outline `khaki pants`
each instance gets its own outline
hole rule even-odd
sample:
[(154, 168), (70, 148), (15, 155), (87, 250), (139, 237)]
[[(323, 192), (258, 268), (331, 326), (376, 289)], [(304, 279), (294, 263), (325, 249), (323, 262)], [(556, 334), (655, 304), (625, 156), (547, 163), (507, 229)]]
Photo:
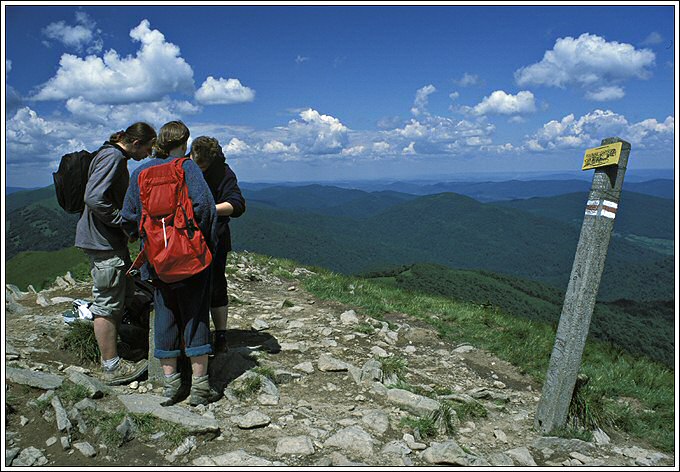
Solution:
[(94, 300), (90, 310), (94, 316), (111, 317), (120, 323), (126, 304), (133, 298), (135, 289), (133, 281), (126, 276), (126, 272), (131, 264), (131, 260), (128, 249), (126, 248), (121, 250), (101, 251), (84, 250), (90, 259), (91, 274), (93, 281), (92, 295)]

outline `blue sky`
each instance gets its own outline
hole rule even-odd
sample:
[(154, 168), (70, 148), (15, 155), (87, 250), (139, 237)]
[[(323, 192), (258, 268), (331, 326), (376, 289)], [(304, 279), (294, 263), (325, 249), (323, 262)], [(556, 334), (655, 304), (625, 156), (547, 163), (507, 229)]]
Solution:
[(112, 133), (142, 119), (158, 129), (165, 122), (181, 118), (195, 136), (208, 135), (218, 138), (239, 178), (246, 181), (293, 181), (451, 176), (494, 171), (579, 171), (586, 148), (597, 146), (604, 137), (618, 136), (633, 143), (629, 169), (672, 169), (674, 165), (676, 49), (674, 30), (677, 20), (677, 5), (637, 6), (336, 6), (45, 6), (3, 4), (5, 31), (4, 66), (6, 80), (4, 165), (7, 186), (34, 187), (49, 185), (61, 154), (83, 148), (93, 150)]

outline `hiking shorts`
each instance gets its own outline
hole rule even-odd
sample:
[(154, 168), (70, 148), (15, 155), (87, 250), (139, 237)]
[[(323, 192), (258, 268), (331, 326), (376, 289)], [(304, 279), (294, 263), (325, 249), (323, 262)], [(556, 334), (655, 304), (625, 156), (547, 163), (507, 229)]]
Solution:
[(127, 302), (131, 301), (134, 296), (134, 282), (127, 279), (126, 272), (131, 264), (131, 260), (128, 249), (126, 248), (120, 250), (102, 251), (84, 250), (90, 259), (91, 274), (93, 281), (92, 295), (94, 300), (89, 308), (94, 316), (113, 318), (120, 323)]

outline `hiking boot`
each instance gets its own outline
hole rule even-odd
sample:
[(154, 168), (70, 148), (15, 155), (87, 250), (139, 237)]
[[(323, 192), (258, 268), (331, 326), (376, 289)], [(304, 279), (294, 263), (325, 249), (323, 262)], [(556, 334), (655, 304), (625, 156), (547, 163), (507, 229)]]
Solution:
[(148, 370), (148, 361), (144, 359), (134, 363), (121, 359), (116, 369), (109, 371), (105, 370), (102, 376), (102, 379), (105, 384), (110, 386), (128, 384), (141, 376)]
[(212, 348), (214, 354), (218, 354), (227, 352), (227, 347), (226, 330), (218, 330), (220, 331), (215, 331), (214, 335), (213, 350)]
[(192, 406), (205, 405), (216, 401), (223, 397), (223, 392), (219, 392), (209, 386), (208, 375), (200, 377), (192, 377), (192, 383), (190, 393), (190, 405)]
[(181, 372), (175, 372), (172, 376), (168, 377), (164, 377), (163, 382), (163, 396), (169, 398), (176, 396), (182, 384)]

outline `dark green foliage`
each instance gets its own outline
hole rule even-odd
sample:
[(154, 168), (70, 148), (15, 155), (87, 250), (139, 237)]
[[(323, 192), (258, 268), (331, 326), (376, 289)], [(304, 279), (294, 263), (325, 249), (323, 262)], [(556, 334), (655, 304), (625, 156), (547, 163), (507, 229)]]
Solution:
[(75, 237), (75, 229), (78, 219), (78, 215), (68, 214), (60, 208), (52, 208), (36, 203), (7, 214), (8, 229), (6, 235), (6, 248), (5, 259), (8, 260), (21, 252), (35, 250), (54, 251), (73, 245)]
[[(490, 309), (496, 307), (506, 313), (540, 322), (553, 323), (556, 328), (561, 312), (565, 294), (561, 291), (543, 283), (482, 271), (454, 270), (434, 264), (416, 264), (408, 268), (402, 267), (382, 273), (373, 272), (371, 279), (413, 292), (439, 295), (465, 302), (470, 302)], [(619, 348), (638, 355), (642, 354), (672, 367), (674, 360), (674, 301), (641, 301), (621, 300), (612, 302), (597, 302), (594, 312), (589, 333), (594, 338), (611, 343)], [(518, 339), (524, 339), (523, 333), (518, 333)], [(487, 324), (495, 321), (489, 320)]]
[[(231, 222), (235, 250), (253, 251), (296, 260), (307, 265), (316, 265), (347, 274), (422, 262), (433, 262), (460, 269), (479, 269), (547, 282), (560, 289), (566, 289), (583, 215), (583, 196), (564, 196), (520, 201), (521, 210), (494, 203), (485, 204), (461, 195), (445, 193), (420, 197), (396, 192), (366, 192), (327, 186), (312, 185), (300, 187), (269, 187), (246, 191), (248, 214)], [(674, 201), (628, 192), (622, 198), (622, 206), (610, 247), (600, 291), (600, 299), (609, 301), (624, 298), (640, 300), (670, 299), (674, 290), (673, 257), (668, 257), (674, 232), (673, 216), (668, 216)], [(22, 251), (53, 250), (72, 246), (77, 215), (68, 215), (57, 206), (53, 187), (8, 195), (6, 260)], [(494, 183), (495, 191), (510, 195), (517, 190), (517, 182)], [(534, 190), (540, 194), (543, 183), (533, 182)], [(555, 191), (551, 183), (546, 190)]]
[[(614, 227), (615, 232), (621, 234), (634, 234), (651, 238), (674, 239), (674, 227), (668, 223), (674, 220), (675, 211), (673, 199), (663, 198), (632, 192), (623, 191)], [(576, 225), (580, 228), (583, 221), (585, 205), (588, 198), (588, 192), (571, 193), (552, 197), (532, 198), (524, 200), (514, 200), (506, 202), (495, 202), (496, 205), (512, 208), (528, 212), (532, 214)]]
[[(248, 216), (232, 221), (235, 248), (298, 260), (302, 263), (319, 265), (341, 273), (363, 273), (406, 264), (429, 261), (455, 268), (481, 269), (546, 282), (562, 290), (566, 289), (578, 239), (580, 226), (493, 204), (484, 204), (460, 195), (444, 193), (407, 200), (395, 200), (392, 206), (367, 218), (338, 216), (345, 213), (333, 212), (329, 206), (292, 210), (261, 205), (256, 202), (249, 206)], [(674, 280), (668, 268), (673, 259), (637, 240), (617, 236), (612, 239), (600, 291), (602, 299), (631, 298), (649, 300), (671, 298), (674, 288)], [(672, 220), (656, 223), (664, 228), (673, 227)], [(646, 278), (636, 277), (643, 272)], [(292, 194), (296, 189), (286, 189)]]

